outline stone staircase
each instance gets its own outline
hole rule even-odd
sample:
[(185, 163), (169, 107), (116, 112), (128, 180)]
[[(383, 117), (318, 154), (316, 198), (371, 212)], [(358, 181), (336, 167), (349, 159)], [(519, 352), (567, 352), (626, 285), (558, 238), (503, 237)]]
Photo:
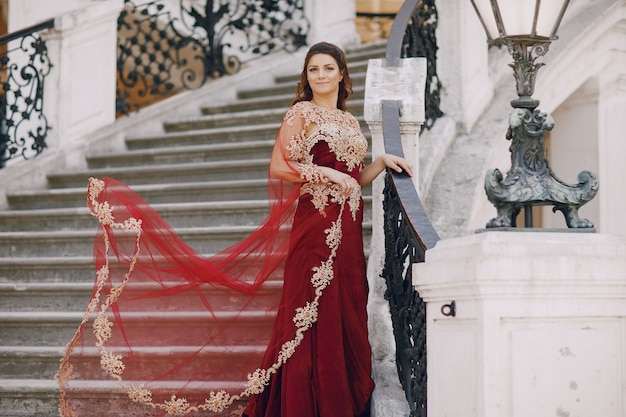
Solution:
[[(149, 137), (127, 137), (125, 152), (92, 155), (87, 158), (87, 169), (55, 173), (48, 176), (48, 189), (24, 190), (8, 195), (9, 209), (0, 213), (0, 416), (52, 417), (57, 415), (57, 388), (54, 378), (65, 345), (71, 338), (81, 318), (92, 290), (95, 273), (92, 263), (92, 246), (97, 224), (86, 208), (86, 189), (88, 177), (110, 176), (127, 183), (154, 207), (192, 247), (208, 255), (214, 253), (247, 235), (267, 214), (267, 173), (269, 157), (280, 121), (293, 97), (299, 74), (276, 76), (274, 86), (240, 91), (238, 99), (227, 105), (203, 108), (201, 116), (180, 121), (164, 122), (165, 133)], [(367, 137), (368, 128), (362, 120), (365, 72), (368, 59), (382, 57), (383, 48), (370, 47), (350, 52), (348, 57), (355, 93), (348, 106), (361, 122)], [(364, 230), (367, 241), (372, 226), (366, 219)], [(366, 209), (371, 208), (371, 195), (365, 190)]]

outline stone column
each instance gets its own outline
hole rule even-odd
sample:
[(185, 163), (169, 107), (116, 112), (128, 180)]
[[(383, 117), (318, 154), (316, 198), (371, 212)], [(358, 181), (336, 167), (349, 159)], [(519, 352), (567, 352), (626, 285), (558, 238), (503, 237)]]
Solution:
[(305, 12), (310, 21), (311, 26), (307, 41), (309, 45), (322, 41), (334, 43), (344, 48), (356, 45), (360, 43), (355, 24), (356, 12), (355, 0), (344, 0), (340, 1), (332, 0), (305, 1)]
[(599, 121), (598, 126), (599, 150), (598, 169), (601, 180), (602, 193), (598, 196), (600, 209), (599, 217), (600, 231), (608, 233), (626, 235), (626, 216), (624, 216), (624, 207), (626, 207), (626, 196), (623, 191), (626, 174), (626, 165), (623, 160), (626, 153), (626, 142), (624, 138), (626, 127), (626, 78), (626, 55), (622, 54), (621, 59), (615, 59), (614, 70), (617, 74), (607, 74), (607, 78), (600, 87), (599, 98)]
[[(370, 288), (369, 306), (370, 340), (373, 350), (373, 361), (376, 386), (372, 402), (373, 417), (399, 416), (408, 415), (408, 404), (400, 384), (395, 363), (395, 345), (388, 302), (384, 299), (385, 283), (380, 276), (383, 268), (385, 251), (383, 225), (382, 194), (384, 183), (382, 175), (372, 183), (372, 234), (368, 267), (368, 276)], [(401, 60), (401, 67), (385, 67), (382, 59), (369, 60), (366, 78), (365, 103), (364, 115), (372, 136), (372, 159), (385, 153), (382, 130), (381, 100), (398, 100), (402, 102), (401, 129), (402, 143), (405, 158), (412, 164), (415, 175), (413, 181), (417, 189), (419, 185), (419, 165), (418, 142), (420, 128), (424, 121), (424, 95), (426, 71), (426, 58), (409, 58)]]
[(81, 9), (90, 6), (96, 1), (102, 0), (58, 0), (54, 1), (46, 0), (5, 0), (8, 4), (8, 29), (10, 33), (55, 17), (60, 16), (73, 10)]
[(438, 20), (437, 41), (439, 49), (437, 56), (437, 68), (439, 77), (443, 86), (441, 99), (443, 112), (454, 119), (461, 130), (469, 132), (493, 97), (493, 83), (489, 76), (488, 47), (485, 33), (469, 0), (448, 0), (437, 2)]
[[(626, 378), (626, 237), (586, 233), (514, 232), (490, 232), (442, 241), (426, 253), (426, 262), (414, 265), (413, 276), (415, 286), (427, 304), (428, 376), (428, 415), (476, 417), (581, 416), (621, 417), (626, 415), (626, 404), (623, 400)], [(456, 314), (446, 316), (453, 301)]]
[[(48, 147), (64, 149), (64, 153), (71, 152), (75, 141), (85, 134), (111, 124), (115, 121), (115, 106), (117, 39), (117, 19), (123, 6), (123, 0), (112, 0), (93, 3), (88, 7), (64, 14), (55, 19), (55, 27), (46, 37), (50, 58), (55, 67), (45, 85), (44, 98), (49, 119), (53, 125), (48, 141)], [(71, 165), (84, 162), (82, 158), (66, 158), (66, 164)]]

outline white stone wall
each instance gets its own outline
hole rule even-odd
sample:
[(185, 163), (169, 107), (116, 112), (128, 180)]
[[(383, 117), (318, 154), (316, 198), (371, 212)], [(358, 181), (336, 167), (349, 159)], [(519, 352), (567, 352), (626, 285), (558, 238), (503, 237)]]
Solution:
[[(465, 237), (441, 241), (426, 254), (426, 263), (414, 265), (414, 284), (427, 304), (428, 415), (475, 417), (581, 416), (623, 417), (626, 413), (624, 390), (626, 381), (626, 238), (592, 233), (508, 232), (487, 232)], [(445, 306), (455, 301), (456, 316), (444, 316)]]
[(9, 5), (8, 10), (8, 29), (9, 33), (16, 31), (21, 29), (64, 14), (68, 12), (84, 8), (105, 0), (57, 0), (53, 1), (47, 0), (8, 0)]
[(437, 56), (437, 71), (442, 84), (441, 109), (448, 117), (452, 117), (457, 123), (460, 132), (470, 131), (480, 116), (484, 107), (488, 105), (493, 95), (493, 80), (489, 77), (488, 64), (488, 53), (485, 34), (469, 0), (447, 0), (437, 2), (438, 19), (437, 41), (439, 49)]

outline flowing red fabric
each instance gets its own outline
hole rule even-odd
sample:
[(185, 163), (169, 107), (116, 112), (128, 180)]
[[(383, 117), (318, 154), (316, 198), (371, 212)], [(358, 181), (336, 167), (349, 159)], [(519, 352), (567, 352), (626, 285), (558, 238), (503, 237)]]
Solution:
[(156, 211), (127, 186), (110, 178), (90, 179), (87, 196), (89, 208), (99, 222), (94, 248), (96, 277), (93, 294), (77, 332), (68, 345), (57, 376), (60, 387), (60, 412), (63, 417), (192, 415), (197, 416), (243, 415), (253, 417), (343, 417), (368, 415), (368, 402), (372, 391), (370, 346), (367, 337), (367, 286), (362, 238), (363, 203), (359, 195), (339, 198), (337, 187), (317, 181), (315, 167), (327, 165), (350, 174), (357, 181), (365, 152), (358, 122), (348, 113), (337, 111), (331, 113), (306, 102), (292, 106), (280, 127), (272, 157), (272, 166), (280, 168), (290, 181), (269, 180), (270, 215), (248, 238), (208, 258), (188, 245)]

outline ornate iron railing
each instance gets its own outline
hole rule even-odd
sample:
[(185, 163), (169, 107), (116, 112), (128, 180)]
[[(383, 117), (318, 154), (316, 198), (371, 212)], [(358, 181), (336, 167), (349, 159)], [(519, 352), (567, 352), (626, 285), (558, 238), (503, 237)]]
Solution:
[(403, 57), (426, 57), (427, 69), (425, 95), (425, 121), (423, 128), (430, 129), (438, 118), (444, 115), (440, 108), (440, 96), (441, 84), (437, 72), (437, 61), (436, 56), (437, 50), (436, 31), (438, 20), (438, 15), (434, 0), (423, 0), (415, 9), (408, 26), (403, 41)]
[(209, 0), (203, 1), (179, 0), (179, 11), (168, 10), (163, 0), (144, 2), (125, 0), (126, 5), (118, 20), (118, 83), (116, 109), (118, 114), (126, 114), (182, 90), (199, 88), (209, 79), (236, 72), (243, 63), (278, 50), (294, 51), (305, 44), (310, 25), (303, 11), (303, 0)]
[[(424, 302), (412, 285), (412, 263), (424, 262), (426, 250), (433, 247), (439, 238), (424, 210), (411, 178), (391, 170), (386, 171), (383, 206), (384, 211), (385, 261), (382, 275), (388, 285), (384, 296), (389, 302), (396, 345), (396, 361), (398, 372), (411, 412), (411, 417), (423, 417), (427, 416), (426, 327), (426, 310)], [(426, 56), (428, 61), (435, 59), (436, 43), (434, 32), (436, 25), (436, 12), (434, 1), (407, 0), (398, 13), (393, 25), (389, 39), (386, 56), (386, 66), (399, 66), (401, 56)], [(400, 121), (400, 103), (395, 101), (382, 101), (385, 152), (404, 156), (401, 142)], [(427, 78), (436, 81), (436, 92), (430, 100), (426, 99), (426, 114), (431, 116), (430, 126), (441, 113), (438, 107), (440, 85), (435, 70), (436, 64), (429, 61)], [(427, 96), (431, 88), (427, 82)], [(419, 38), (426, 33), (428, 38)]]
[(0, 168), (5, 166), (8, 160), (20, 158), (28, 159), (41, 153), (46, 146), (47, 133), (50, 129), (44, 111), (44, 82), (52, 67), (45, 42), (41, 37), (40, 32), (54, 26), (54, 19), (44, 22), (4, 36), (0, 37), (0, 80), (2, 87), (0, 94)]

